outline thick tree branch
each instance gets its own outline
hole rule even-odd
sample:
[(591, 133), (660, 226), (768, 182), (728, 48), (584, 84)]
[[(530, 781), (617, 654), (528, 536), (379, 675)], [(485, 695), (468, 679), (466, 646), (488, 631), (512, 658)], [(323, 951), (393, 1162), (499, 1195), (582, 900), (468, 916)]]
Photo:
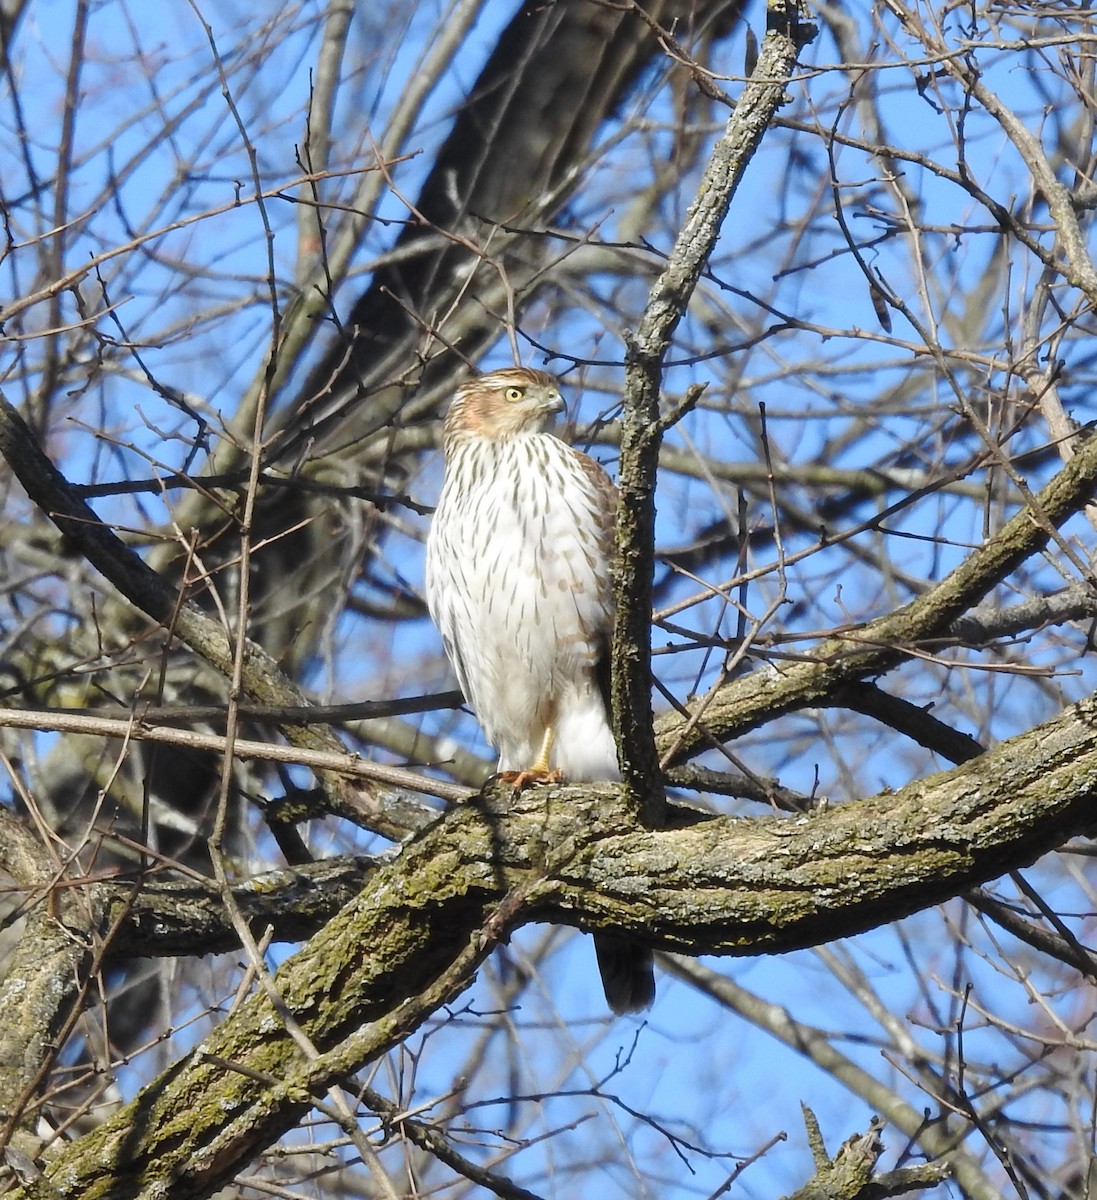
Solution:
[[(239, 950), (240, 940), (227, 911), (220, 889), (215, 882), (144, 880), (138, 890), (132, 883), (110, 881), (96, 885), (105, 927), (118, 924), (104, 954), (111, 964), (130, 958), (205, 955)], [(339, 857), (261, 873), (232, 885), (233, 902), (258, 939), (269, 927), (273, 942), (300, 941), (310, 937), (361, 891), (370, 874), (378, 868), (376, 860), (366, 857)]]
[(799, 51), (814, 35), (814, 28), (802, 22), (798, 3), (772, 3), (767, 9), (769, 26), (757, 65), (709, 159), (696, 194), (661, 275), (654, 284), (644, 313), (627, 348), (620, 460), (615, 587), (616, 612), (613, 639), (612, 703), (622, 777), (639, 804), (644, 823), (654, 827), (660, 822), (664, 800), (661, 771), (652, 727), (650, 667), (653, 551), (655, 528), (655, 484), (664, 423), (659, 401), (663, 360), (704, 268), (718, 240), (723, 221), (748, 164), (781, 103)]
[(318, 1090), (388, 1050), (465, 985), (494, 944), (518, 924), (545, 920), (614, 931), (691, 954), (779, 952), (848, 936), (964, 892), (982, 881), (1024, 864), (1092, 824), (1097, 788), (1097, 702), (1090, 699), (960, 767), (892, 793), (791, 820), (714, 818), (676, 809), (676, 824), (660, 830), (635, 830), (625, 789), (546, 787), (517, 797), (504, 785), (452, 810), (371, 876), (361, 894), (280, 969), (275, 979), (281, 1002), (321, 1054), (306, 1061), (265, 993), (250, 999), (189, 1057), (143, 1091), (131, 1105), (48, 1164), (45, 1177), (15, 1195), (125, 1200), (206, 1196), (260, 1148), (293, 1124)]
[(0, 807), (0, 872), (12, 878), (23, 892), (27, 921), (6, 961), (0, 989), (0, 1148), (13, 1139), (18, 1150), (22, 1138), (35, 1124), (33, 1110), (28, 1107), (63, 1040), (59, 1036), (78, 999), (92, 947), (92, 935), (102, 920), (101, 898), (96, 888), (74, 891), (54, 888), (65, 868), (50, 856), (40, 840), (10, 813)]

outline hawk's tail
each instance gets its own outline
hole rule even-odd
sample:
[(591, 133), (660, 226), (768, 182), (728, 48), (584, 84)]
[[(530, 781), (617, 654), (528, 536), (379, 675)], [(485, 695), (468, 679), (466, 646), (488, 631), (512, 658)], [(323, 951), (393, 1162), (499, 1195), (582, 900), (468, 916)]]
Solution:
[(598, 932), (595, 936), (595, 950), (607, 1002), (615, 1014), (638, 1012), (649, 1007), (654, 1000), (655, 988), (652, 951), (618, 935)]

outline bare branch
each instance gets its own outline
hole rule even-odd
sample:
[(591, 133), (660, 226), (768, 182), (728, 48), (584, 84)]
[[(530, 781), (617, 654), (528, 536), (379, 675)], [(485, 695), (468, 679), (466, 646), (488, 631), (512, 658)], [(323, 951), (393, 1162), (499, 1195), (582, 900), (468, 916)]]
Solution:
[(696, 195), (662, 273), (654, 285), (635, 334), (628, 341), (621, 441), (613, 646), (612, 699), (621, 770), (647, 824), (654, 826), (660, 822), (663, 800), (659, 762), (651, 721), (650, 646), (650, 613), (652, 606), (652, 561), (655, 527), (655, 484), (663, 427), (659, 399), (663, 358), (720, 234), (721, 227), (745, 170), (785, 96), (798, 53), (814, 37), (814, 27), (805, 23), (798, 3), (775, 2), (767, 8), (768, 29), (756, 67), (708, 161)]

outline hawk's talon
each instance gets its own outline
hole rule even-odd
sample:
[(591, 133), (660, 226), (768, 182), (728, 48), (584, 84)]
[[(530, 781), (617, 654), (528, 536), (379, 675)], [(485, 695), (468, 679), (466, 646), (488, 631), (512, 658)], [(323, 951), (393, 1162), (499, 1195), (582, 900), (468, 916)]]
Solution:
[(535, 767), (521, 771), (501, 771), (493, 777), (510, 784), (514, 792), (520, 792), (531, 786), (542, 786), (562, 782), (564, 777), (562, 770)]

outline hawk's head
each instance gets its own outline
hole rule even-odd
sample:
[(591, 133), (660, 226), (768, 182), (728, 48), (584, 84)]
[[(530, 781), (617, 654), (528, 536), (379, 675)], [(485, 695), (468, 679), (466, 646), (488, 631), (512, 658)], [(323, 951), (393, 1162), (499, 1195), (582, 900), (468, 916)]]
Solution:
[(546, 372), (526, 368), (516, 367), (497, 370), (469, 380), (458, 388), (445, 421), (445, 435), (447, 442), (463, 433), (500, 440), (543, 431), (564, 407), (557, 380)]

